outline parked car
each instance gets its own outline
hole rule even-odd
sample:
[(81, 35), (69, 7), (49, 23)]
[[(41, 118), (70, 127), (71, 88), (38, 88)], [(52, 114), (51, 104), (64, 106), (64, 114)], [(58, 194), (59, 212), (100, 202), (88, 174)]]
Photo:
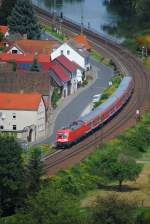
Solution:
[(97, 94), (93, 96), (92, 103), (95, 103), (99, 101), (101, 97), (101, 94)]

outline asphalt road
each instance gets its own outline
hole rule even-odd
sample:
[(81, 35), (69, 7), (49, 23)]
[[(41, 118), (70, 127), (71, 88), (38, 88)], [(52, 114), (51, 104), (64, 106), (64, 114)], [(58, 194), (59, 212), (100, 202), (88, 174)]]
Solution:
[(53, 134), (47, 139), (42, 142), (43, 143), (54, 143), (55, 141), (55, 131), (70, 124), (73, 121), (77, 120), (85, 109), (91, 102), (94, 95), (97, 94), (101, 93), (105, 87), (106, 88), (108, 86), (108, 82), (110, 79), (114, 74), (113, 70), (106, 66), (96, 62), (92, 60), (92, 64), (96, 66), (97, 68), (97, 78), (93, 84), (88, 88), (87, 88), (82, 92), (75, 98), (64, 108), (61, 110), (57, 117), (55, 121), (53, 132)]

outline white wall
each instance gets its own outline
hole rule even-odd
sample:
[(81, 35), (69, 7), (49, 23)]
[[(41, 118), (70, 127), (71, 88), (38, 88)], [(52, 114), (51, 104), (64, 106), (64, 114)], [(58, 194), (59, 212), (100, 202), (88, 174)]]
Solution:
[(12, 53), (13, 50), (17, 50), (17, 54), (23, 54), (19, 49), (14, 46), (14, 47), (11, 48), (8, 52), (8, 53)]
[[(79, 54), (66, 43), (63, 44), (58, 48), (51, 53), (51, 59), (53, 60), (62, 54), (61, 50), (62, 52), (63, 50), (63, 55), (66, 57), (71, 61), (73, 61), (78, 64), (78, 65), (84, 69), (86, 69), (84, 57), (83, 57)], [(69, 54), (66, 52), (70, 51), (70, 54)]]
[[(16, 131), (21, 131), (25, 128), (29, 126), (31, 126), (35, 127), (36, 130), (32, 130), (35, 131), (36, 138), (42, 137), (45, 133), (45, 123), (46, 119), (45, 106), (43, 101), (42, 98), (37, 111), (32, 111), (14, 110), (0, 110), (0, 115), (2, 112), (2, 115), (0, 117), (0, 126), (3, 126), (4, 128), (5, 129), (0, 129), (0, 131), (13, 131), (13, 125), (16, 125)], [(16, 118), (12, 118), (15, 114)]]
[(42, 99), (39, 105), (39, 109), (38, 107), (36, 122), (37, 132), (36, 131), (37, 135), (37, 138), (42, 137), (44, 134), (45, 136), (46, 120), (46, 113), (45, 106), (43, 101)]

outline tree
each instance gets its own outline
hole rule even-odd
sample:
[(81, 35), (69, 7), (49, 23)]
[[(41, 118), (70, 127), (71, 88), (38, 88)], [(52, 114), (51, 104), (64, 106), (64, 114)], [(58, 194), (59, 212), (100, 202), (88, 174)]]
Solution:
[(21, 224), (59, 224), (78, 224), (87, 223), (82, 219), (82, 215), (80, 212), (80, 208), (75, 198), (69, 196), (62, 191), (60, 190), (47, 187), (47, 188), (43, 189), (35, 196), (28, 199), (27, 203), (21, 213), (17, 214), (16, 218), (16, 222), (12, 223), (15, 224), (20, 223), (20, 219), (21, 220)]
[(30, 70), (33, 71), (37, 71), (38, 73), (39, 69), (39, 66), (38, 61), (35, 57), (34, 59)]
[(102, 153), (99, 159), (99, 173), (103, 176), (110, 180), (117, 181), (119, 182), (119, 190), (121, 190), (123, 181), (130, 180), (135, 180), (141, 171), (142, 167), (140, 166), (142, 165), (136, 164), (136, 161), (128, 156), (117, 150), (110, 150)]
[(93, 207), (90, 219), (92, 221), (89, 223), (94, 224), (131, 224), (135, 223), (135, 211), (137, 207), (135, 203), (122, 199), (120, 199), (114, 195), (110, 195), (107, 197), (100, 197), (97, 199), (95, 207)]
[(2, 0), (2, 4), (0, 8), (0, 24), (3, 25), (7, 25), (7, 17), (10, 16), (12, 9), (14, 6), (17, 0)]
[(0, 29), (0, 41), (2, 41), (4, 37), (4, 35), (1, 31)]
[(35, 148), (31, 150), (31, 154), (27, 164), (27, 174), (28, 192), (30, 193), (37, 192), (40, 188), (41, 181), (40, 179), (42, 175), (42, 171), (43, 165), (41, 161), (41, 151), (37, 148)]
[(17, 2), (15, 6), (12, 11), (11, 15), (8, 19), (8, 23), (10, 32), (10, 34), (19, 33), (22, 35), (27, 34), (27, 38), (30, 39), (39, 39), (41, 33), (39, 25), (38, 25), (35, 17), (34, 14), (33, 8), (30, 0), (17, 0)]
[(16, 207), (20, 206), (23, 200), (24, 196), (24, 189), (23, 184), (24, 178), (24, 171), (22, 159), (21, 154), (22, 154), (22, 150), (20, 146), (17, 142), (15, 138), (13, 136), (4, 134), (0, 134), (0, 202), (1, 214), (2, 216), (6, 216), (14, 213)]

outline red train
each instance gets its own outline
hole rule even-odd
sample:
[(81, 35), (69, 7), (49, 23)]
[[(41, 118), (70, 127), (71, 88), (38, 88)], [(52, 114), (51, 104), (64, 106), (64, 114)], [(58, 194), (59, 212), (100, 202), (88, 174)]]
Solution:
[(62, 148), (68, 147), (73, 144), (74, 144), (80, 139), (85, 136), (89, 133), (94, 129), (100, 126), (120, 110), (130, 97), (133, 91), (134, 85), (133, 80), (131, 76), (125, 76), (121, 82), (119, 86), (115, 92), (111, 95), (109, 99), (88, 114), (84, 116), (79, 118), (79, 120), (75, 121), (72, 123), (67, 127), (61, 129), (56, 132), (56, 143), (57, 147)]

